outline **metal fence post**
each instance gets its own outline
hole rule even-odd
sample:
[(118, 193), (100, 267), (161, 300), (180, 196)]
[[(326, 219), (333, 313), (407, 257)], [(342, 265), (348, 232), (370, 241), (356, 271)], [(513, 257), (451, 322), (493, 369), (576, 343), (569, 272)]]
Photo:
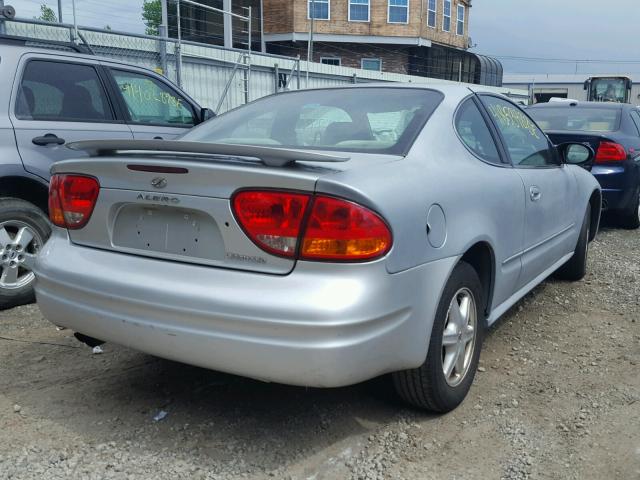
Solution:
[(76, 5), (75, 0), (72, 0), (72, 4), (73, 24), (73, 37), (74, 37), (73, 42), (74, 44), (77, 40), (78, 34), (78, 28), (76, 12)]
[(160, 60), (160, 65), (162, 72), (164, 76), (168, 77), (167, 52), (167, 40), (168, 34), (166, 25), (161, 25), (158, 27), (159, 31), (159, 37), (158, 44)]
[(181, 25), (180, 6), (180, 0), (176, 0), (177, 16), (177, 41), (175, 53), (176, 59), (176, 79), (178, 86), (182, 87), (182, 47)]
[(252, 58), (251, 60), (252, 44), (252, 8), (250, 5), (248, 8), (248, 64), (246, 70), (245, 69), (246, 80), (245, 103), (249, 103), (250, 99), (250, 86), (251, 68)]
[[(3, 16), (1, 14), (0, 17), (0, 34), (5, 34), (6, 32), (5, 21)], [(4, 0), (0, 0), (0, 9), (4, 7)]]

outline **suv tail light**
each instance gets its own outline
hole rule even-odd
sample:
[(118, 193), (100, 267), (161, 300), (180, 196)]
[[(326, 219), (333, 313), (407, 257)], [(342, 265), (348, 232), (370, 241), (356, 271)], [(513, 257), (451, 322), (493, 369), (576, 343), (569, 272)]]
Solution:
[(603, 141), (599, 144), (595, 159), (595, 163), (601, 163), (615, 161), (623, 161), (627, 159), (627, 154), (625, 148), (621, 145), (617, 143), (608, 141)]
[(85, 226), (90, 218), (96, 203), (100, 188), (98, 181), (92, 177), (77, 175), (64, 175), (52, 175), (49, 188), (49, 217), (53, 224), (60, 227), (71, 229), (79, 229)]
[(267, 191), (241, 191), (234, 196), (232, 202), (234, 214), (241, 226), (254, 243), (264, 250), (279, 256), (312, 260), (347, 261), (358, 261), (371, 260), (383, 256), (391, 249), (392, 237), (389, 227), (378, 214), (356, 203), (337, 198), (320, 195), (311, 195), (289, 192)]

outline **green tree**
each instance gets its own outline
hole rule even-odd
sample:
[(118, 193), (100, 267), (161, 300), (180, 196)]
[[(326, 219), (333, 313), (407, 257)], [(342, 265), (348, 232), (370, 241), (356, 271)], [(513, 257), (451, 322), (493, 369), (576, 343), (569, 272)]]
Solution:
[(41, 13), (39, 17), (34, 17), (38, 20), (40, 20), (48, 22), (58, 22), (57, 17), (53, 10), (51, 8), (44, 4), (42, 4), (40, 8)]
[(162, 22), (162, 13), (161, 0), (144, 0), (142, 16), (146, 29), (146, 35), (159, 35), (159, 27)]

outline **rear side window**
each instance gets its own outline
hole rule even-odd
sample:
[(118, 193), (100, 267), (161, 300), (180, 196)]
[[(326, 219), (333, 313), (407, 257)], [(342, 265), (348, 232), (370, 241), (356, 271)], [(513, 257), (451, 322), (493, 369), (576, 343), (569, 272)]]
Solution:
[(567, 106), (565, 107), (551, 107), (531, 108), (527, 110), (531, 116), (544, 131), (574, 131), (597, 132), (609, 132), (618, 131), (620, 124), (621, 108), (575, 107)]
[(480, 111), (474, 101), (470, 98), (463, 102), (458, 111), (455, 121), (455, 127), (463, 143), (476, 155), (484, 161), (495, 164), (502, 164), (494, 140), (486, 123)]
[(132, 122), (140, 124), (161, 125), (184, 127), (192, 127), (195, 122), (194, 114), (191, 106), (183, 97), (162, 82), (150, 76), (126, 71), (112, 70), (114, 78), (123, 97)]
[(57, 121), (79, 121), (102, 122), (114, 119), (106, 93), (96, 70), (93, 66), (49, 61), (34, 60), (27, 63), (20, 85), (15, 112), (17, 118), (24, 120)]

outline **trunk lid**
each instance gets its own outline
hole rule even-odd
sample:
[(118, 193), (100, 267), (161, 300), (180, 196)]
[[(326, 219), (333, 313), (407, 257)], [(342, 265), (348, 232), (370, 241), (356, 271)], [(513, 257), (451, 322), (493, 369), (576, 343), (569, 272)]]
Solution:
[(96, 158), (59, 162), (53, 166), (52, 173), (72, 173), (89, 175), (99, 179), (101, 190), (93, 213), (85, 228), (69, 231), (70, 240), (75, 244), (166, 260), (274, 274), (287, 274), (294, 268), (295, 260), (272, 255), (259, 248), (250, 240), (236, 221), (231, 208), (230, 198), (235, 191), (245, 188), (278, 189), (314, 192), (318, 178), (347, 170), (398, 160), (403, 157), (382, 155), (350, 154), (350, 160), (339, 163), (301, 162), (280, 167), (270, 167), (255, 161), (242, 158), (170, 154), (143, 155), (137, 154), (102, 156)]

